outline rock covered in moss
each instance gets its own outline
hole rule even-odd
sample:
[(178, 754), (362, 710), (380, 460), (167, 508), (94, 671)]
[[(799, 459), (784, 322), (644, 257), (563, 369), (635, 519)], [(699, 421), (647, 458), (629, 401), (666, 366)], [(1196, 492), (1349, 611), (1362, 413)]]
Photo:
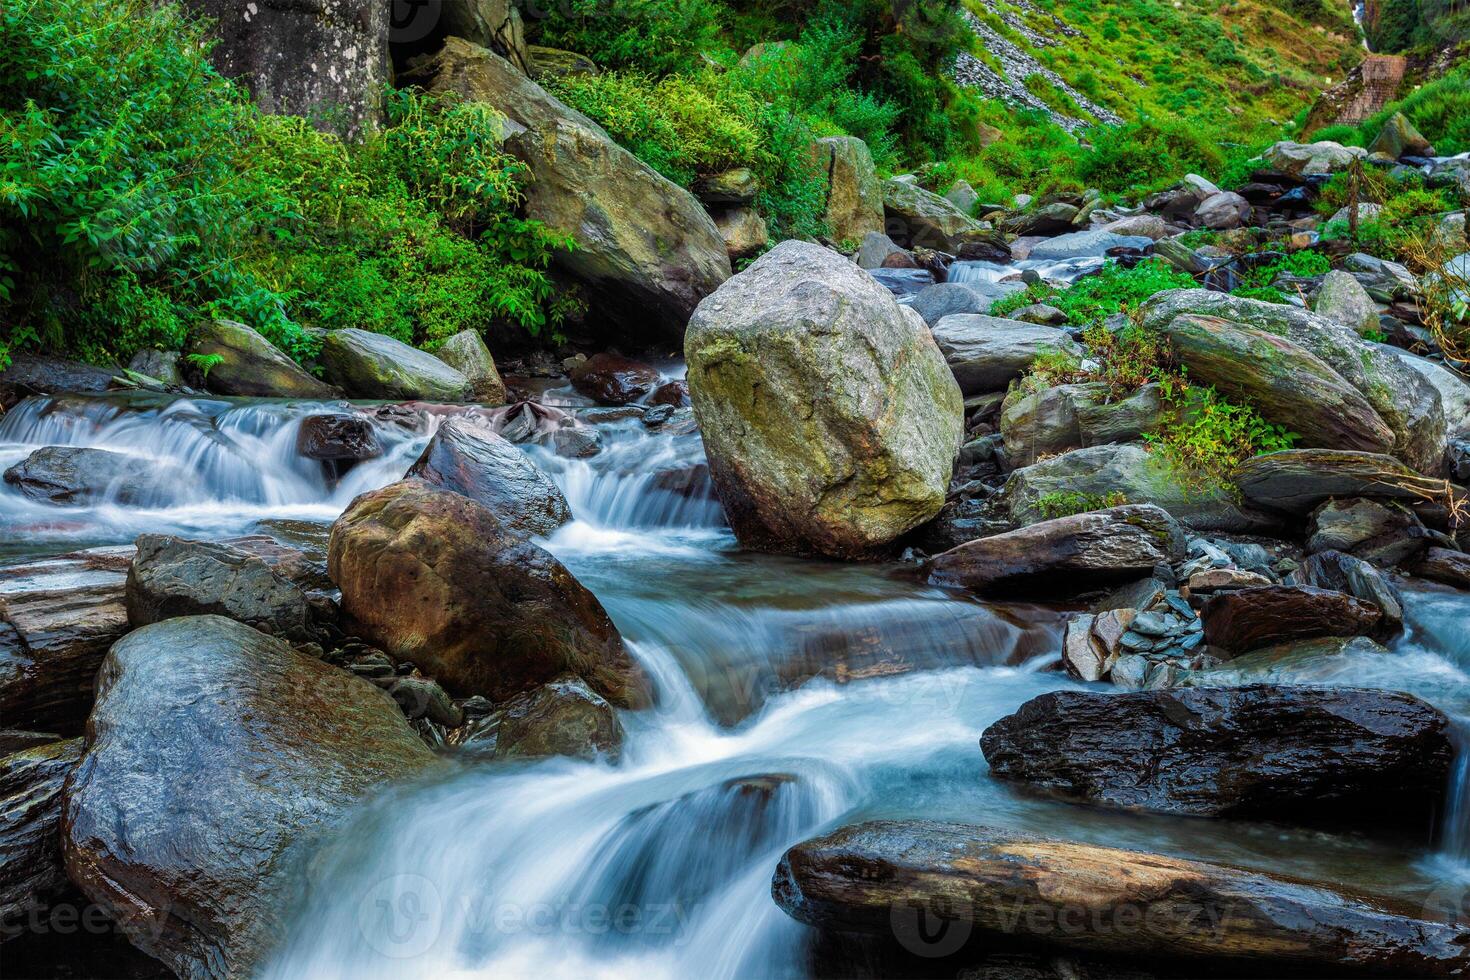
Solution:
[(331, 397), (334, 393), (330, 386), (312, 376), (253, 329), (235, 321), (217, 319), (201, 323), (195, 330), (189, 350), (191, 354), (210, 359), (212, 363), (205, 374), (205, 383), (209, 390), (218, 394), (246, 396), (319, 399)]
[(475, 400), (494, 405), (504, 404), (506, 400), (506, 390), (492, 356), (479, 332), (474, 330), (465, 330), (451, 337), (443, 343), (435, 353), (440, 360), (465, 376), (470, 382), (472, 394)]
[(815, 140), (812, 149), (813, 162), (826, 181), (826, 197), (824, 215), (832, 239), (836, 241), (858, 241), (870, 233), (881, 233), (884, 229), (884, 193), (869, 148), (863, 140), (852, 136), (834, 136)]
[(963, 424), (962, 396), (921, 318), (901, 308), (883, 288), (842, 256), (812, 244), (788, 241), (776, 247), (702, 303), (690, 323), (685, 346), (691, 399), (707, 449), (711, 473), (734, 530), (743, 544), (760, 549), (848, 556), (868, 553), (934, 516), (942, 505)]
[(463, 401), (471, 397), (471, 383), (466, 376), (440, 359), (386, 335), (353, 328), (346, 328), (329, 332), (322, 345), (321, 359), (327, 375), (351, 397), (375, 399), (397, 399)]

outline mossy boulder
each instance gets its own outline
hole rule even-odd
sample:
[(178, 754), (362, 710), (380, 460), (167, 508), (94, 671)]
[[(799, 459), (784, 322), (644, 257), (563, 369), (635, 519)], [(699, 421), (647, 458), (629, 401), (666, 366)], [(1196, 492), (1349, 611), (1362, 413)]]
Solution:
[(961, 243), (974, 236), (983, 235), (986, 227), (943, 197), (928, 191), (909, 181), (894, 178), (882, 181), (882, 201), (886, 218), (887, 232), (896, 241), (906, 247), (923, 247), (953, 254), (958, 250)]
[(503, 405), (507, 399), (506, 389), (490, 352), (479, 332), (474, 330), (465, 330), (451, 337), (440, 346), (434, 354), (445, 364), (464, 375), (470, 382), (472, 396), (475, 400), (492, 405)]
[(391, 337), (355, 328), (348, 328), (329, 332), (322, 345), (321, 360), (327, 375), (351, 397), (374, 399), (402, 399), (456, 401), (468, 400), (472, 393), (471, 382), (466, 376), (435, 356), (416, 349)]
[(196, 328), (189, 350), (191, 354), (220, 359), (209, 368), (205, 376), (206, 387), (216, 394), (245, 396), (318, 399), (332, 397), (335, 393), (330, 386), (312, 376), (253, 329), (235, 321), (219, 319), (205, 322)]
[(826, 180), (825, 218), (828, 224), (830, 237), (836, 241), (859, 241), (868, 233), (884, 231), (884, 194), (869, 148), (863, 140), (850, 136), (835, 136), (818, 139), (812, 146), (813, 161)]
[(1354, 276), (1341, 270), (1334, 270), (1327, 273), (1315, 298), (1315, 313), (1339, 322), (1360, 334), (1370, 330), (1377, 330), (1380, 324), (1378, 309), (1372, 298)]
[(1362, 340), (1352, 328), (1335, 320), (1294, 306), (1244, 298), (1202, 289), (1167, 290), (1150, 298), (1141, 308), (1145, 326), (1164, 330), (1174, 318), (1189, 314), (1217, 317), (1280, 336), (1315, 355), (1362, 396), (1392, 432), (1392, 453), (1422, 473), (1436, 473), (1442, 470), (1447, 438), (1445, 413), (1436, 387), (1392, 353)]
[(574, 237), (578, 247), (557, 253), (555, 263), (585, 284), (601, 316), (631, 329), (670, 338), (680, 337), (693, 308), (731, 274), (724, 242), (712, 219), (689, 192), (660, 175), (610, 138), (595, 122), (559, 101), (497, 54), (452, 36), (435, 58), (433, 89), (488, 103), (505, 116), (505, 149), (527, 164), (533, 178), (526, 186), (525, 216)]
[(691, 320), (685, 346), (691, 400), (708, 453), (711, 475), (740, 542), (755, 549), (848, 556), (867, 554), (933, 517), (942, 506), (963, 427), (963, 396), (920, 316), (901, 307), (881, 285), (838, 254), (813, 244), (790, 241), (778, 245), (700, 304)]

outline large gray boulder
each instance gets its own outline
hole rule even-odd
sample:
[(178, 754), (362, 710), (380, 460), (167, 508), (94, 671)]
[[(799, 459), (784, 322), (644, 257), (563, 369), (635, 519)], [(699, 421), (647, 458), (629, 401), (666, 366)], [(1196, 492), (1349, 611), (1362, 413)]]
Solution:
[(1155, 505), (1197, 531), (1243, 531), (1272, 529), (1278, 522), (1239, 503), (1227, 488), (1216, 486), (1192, 486), (1164, 459), (1135, 444), (1084, 447), (1043, 459), (1013, 471), (992, 503), (993, 508), (1013, 525), (1025, 525), (1057, 515), (1051, 512), (1054, 502), (1105, 501), (1112, 494), (1120, 494), (1129, 503)]
[(219, 616), (176, 618), (135, 631), (113, 646), (103, 664), (96, 707), (89, 722), (85, 755), (68, 783), (63, 808), (63, 850), (69, 878), (116, 921), (134, 944), (186, 979), (249, 976), (280, 936), (301, 879), (295, 871), (312, 844), (336, 832), (356, 806), (385, 786), (444, 766), (413, 731), (392, 699), (367, 681), (295, 651), (279, 640)]
[[(380, 120), (382, 89), (393, 77), (389, 48), (390, 10), (387, 4), (362, 4), (354, 0), (315, 0), (311, 3), (259, 3), (248, 0), (184, 0), (191, 12), (214, 20), (211, 34), (220, 40), (210, 50), (210, 58), (220, 73), (243, 83), (267, 113), (305, 116), (320, 127), (334, 129), (349, 137), (357, 137)], [(429, 10), (438, 15), (438, 5), (423, 9), (406, 25), (392, 25), (402, 34), (419, 30), (425, 37), (433, 28)]]
[(909, 304), (912, 309), (920, 315), (928, 326), (932, 328), (942, 319), (950, 315), (985, 313), (994, 301), (991, 297), (981, 295), (978, 291), (965, 284), (945, 282), (927, 286), (914, 295)]
[(1321, 141), (1305, 144), (1288, 141), (1279, 141), (1266, 150), (1263, 156), (1265, 163), (1272, 169), (1293, 177), (1299, 178), (1336, 173), (1347, 169), (1355, 159), (1364, 159), (1368, 152), (1360, 147), (1347, 147), (1331, 141)]
[(1068, 333), (1058, 328), (978, 314), (958, 314), (943, 318), (932, 329), (933, 336), (966, 397), (973, 395), (1005, 390), (1009, 383), (1024, 374), (1039, 355), (1051, 352), (1062, 352), (1081, 356), (1080, 348)]
[(1450, 440), (1470, 435), (1470, 382), (1465, 375), (1451, 369), (1441, 362), (1428, 359), (1388, 345), (1373, 345), (1377, 353), (1393, 357), (1426, 380), (1439, 392), (1444, 416), (1447, 435)]
[(1187, 314), (1172, 319), (1164, 329), (1179, 363), (1187, 370), (1191, 381), (1213, 386), (1226, 396), (1253, 406), (1266, 421), (1281, 424), (1299, 435), (1303, 447), (1352, 450), (1380, 453), (1393, 449), (1394, 434), (1363, 397), (1333, 369), (1309, 351), (1273, 333), (1215, 317)]
[(310, 375), (253, 329), (238, 322), (218, 319), (204, 322), (195, 328), (189, 349), (190, 354), (219, 359), (205, 374), (206, 387), (217, 394), (262, 397), (320, 399), (332, 397), (335, 393), (330, 386)]
[(1393, 433), (1393, 454), (1425, 474), (1441, 472), (1446, 444), (1445, 418), (1440, 396), (1435, 387), (1399, 359), (1362, 340), (1351, 328), (1334, 320), (1288, 304), (1278, 304), (1201, 289), (1169, 290), (1155, 295), (1141, 307), (1144, 325), (1163, 330), (1178, 316), (1193, 314), (1216, 317), (1277, 335), (1315, 355), (1361, 395)]
[(691, 319), (685, 345), (690, 393), (716, 487), (737, 537), (750, 548), (847, 556), (867, 554), (933, 517), (942, 506), (964, 423), (961, 393), (922, 320), (851, 262), (817, 245), (788, 240), (765, 255), (703, 302)]
[(1359, 334), (1379, 328), (1379, 316), (1378, 309), (1372, 298), (1354, 276), (1341, 270), (1332, 270), (1327, 273), (1315, 298), (1315, 313), (1343, 324)]
[(881, 233), (884, 229), (884, 206), (883, 191), (869, 148), (863, 140), (850, 136), (834, 136), (815, 140), (812, 150), (814, 163), (826, 179), (826, 198), (824, 214), (831, 238), (837, 242), (860, 241), (869, 233)]
[(906, 180), (888, 179), (882, 182), (882, 201), (886, 218), (886, 232), (896, 241), (906, 247), (922, 247), (954, 254), (966, 239), (983, 236), (986, 227), (944, 198)]
[(1156, 430), (1160, 420), (1161, 402), (1157, 385), (1147, 385), (1127, 398), (1114, 398), (1104, 383), (1062, 385), (1029, 393), (1017, 388), (1008, 395), (1002, 406), (1000, 428), (1009, 459), (1016, 465), (1029, 465), (1042, 456), (1053, 456), (1078, 448), (1134, 441)]
[(987, 728), (980, 742), (993, 776), (1068, 799), (1122, 808), (1195, 815), (1344, 822), (1370, 830), (1387, 819), (1409, 823), (1432, 816), (1453, 758), (1447, 717), (1411, 695), (1391, 691), (1252, 686), (1239, 689), (1186, 689), (1124, 693), (1057, 691), (1036, 697)]
[(1180, 561), (1185, 553), (1185, 533), (1170, 515), (1154, 505), (1123, 505), (1044, 521), (1022, 529), (971, 541), (934, 557), (928, 565), (928, 580), (934, 584), (968, 588), (980, 594), (1016, 594), (1029, 590), (1051, 594), (1076, 594), (1098, 587), (1134, 580), (1149, 574), (1158, 565)]
[(317, 638), (318, 629), (306, 591), (271, 568), (262, 558), (221, 544), (147, 533), (136, 540), (137, 553), (128, 571), (125, 594), (129, 623), (135, 628), (176, 617), (212, 614), (223, 616), (292, 642), (308, 642)]
[(1150, 249), (1155, 244), (1152, 238), (1140, 236), (1129, 236), (1098, 229), (1060, 235), (1038, 243), (1029, 250), (1028, 259), (1053, 261), (1089, 257), (1103, 257), (1113, 248), (1139, 249)]
[(472, 396), (471, 383), (467, 377), (438, 358), (385, 335), (354, 328), (347, 328), (329, 332), (323, 342), (320, 358), (327, 376), (351, 397), (370, 399), (464, 401)]
[(526, 216), (576, 239), (576, 248), (557, 253), (555, 263), (587, 284), (605, 315), (677, 339), (696, 305), (730, 275), (731, 267), (719, 229), (692, 194), (670, 182), (613, 141), (596, 123), (560, 102), (498, 55), (458, 38), (449, 38), (436, 58), (434, 88), (493, 105), (505, 118), (505, 148), (529, 166), (533, 178), (526, 188)]
[(484, 424), (463, 416), (444, 422), (406, 475), (420, 478), (435, 486), (461, 494), (485, 506), (501, 523), (527, 535), (547, 535), (572, 519), (570, 509), (560, 489), (524, 452)]
[[(1462, 925), (1423, 918), (1420, 907), (1379, 902), (1325, 884), (1210, 863), (1081, 842), (1037, 837), (983, 826), (925, 821), (874, 821), (840, 829), (789, 848), (776, 869), (771, 892), (777, 904), (800, 922), (837, 935), (864, 934), (912, 951), (932, 951), (941, 940), (953, 957), (981, 956), (1002, 943), (1029, 943), (1049, 952), (1060, 948), (1115, 955), (1124, 963), (1171, 961), (1195, 964), (1164, 973), (1186, 977), (1232, 962), (1234, 976), (1341, 975), (1346, 964), (1377, 975), (1448, 976), (1460, 974), (1470, 948)], [(1007, 971), (988, 975), (1011, 977), (1022, 974)]]

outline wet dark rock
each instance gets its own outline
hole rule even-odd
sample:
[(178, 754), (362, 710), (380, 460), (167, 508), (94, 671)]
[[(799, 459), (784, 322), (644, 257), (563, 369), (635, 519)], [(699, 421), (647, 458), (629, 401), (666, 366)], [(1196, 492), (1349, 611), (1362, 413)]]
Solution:
[(410, 468), (406, 476), (419, 478), (436, 487), (462, 494), (489, 509), (499, 523), (527, 535), (547, 535), (572, 519), (570, 509), (560, 489), (524, 452), (481, 423), (465, 416), (444, 421), (417, 461)]
[(464, 715), (440, 685), (428, 678), (410, 676), (397, 678), (383, 687), (410, 721), (425, 718), (433, 723), (447, 727), (456, 727), (464, 722)]
[(69, 887), (62, 863), (59, 833), (62, 785), (81, 757), (83, 741), (79, 738), (29, 747), (0, 758), (0, 934), (17, 925), (30, 910), (41, 908)]
[(128, 630), (123, 568), (91, 570), (85, 557), (15, 566), (0, 571), (0, 715), (6, 726), (70, 734), (79, 733), (92, 704), (94, 682), (105, 651)]
[(1351, 595), (1378, 608), (1382, 614), (1378, 632), (1391, 632), (1401, 627), (1403, 622), (1402, 595), (1390, 577), (1368, 562), (1337, 551), (1323, 551), (1308, 557), (1290, 573), (1287, 580), (1292, 584), (1333, 590)]
[(1428, 550), (1411, 568), (1414, 574), (1465, 590), (1470, 590), (1470, 556), (1462, 552), (1436, 547)]
[(1067, 799), (1129, 809), (1192, 815), (1348, 824), (1372, 831), (1382, 822), (1417, 828), (1429, 826), (1441, 797), (1453, 757), (1448, 720), (1440, 711), (1408, 694), (1383, 690), (1256, 685), (1238, 688), (1194, 688), (1114, 694), (1057, 690), (1033, 699), (985, 730), (981, 745), (993, 776)]
[(983, 594), (1012, 593), (1028, 589), (1075, 594), (1147, 575), (1157, 565), (1182, 559), (1186, 540), (1180, 526), (1163, 509), (1150, 505), (1128, 505), (1039, 522), (1023, 529), (974, 540), (935, 557), (928, 566), (928, 580), (934, 584), (964, 587)]
[(189, 487), (195, 483), (182, 469), (170, 463), (103, 449), (64, 446), (40, 448), (4, 472), (3, 479), (31, 499), (59, 505), (84, 505), (107, 501), (125, 505), (152, 505), (176, 502), (187, 497)]
[(294, 870), (313, 842), (333, 833), (357, 804), (386, 785), (444, 766), (414, 733), (390, 698), (365, 681), (292, 650), (279, 640), (219, 616), (176, 618), (135, 631), (111, 649), (101, 671), (97, 705), (89, 723), (85, 756), (68, 783), (62, 818), (63, 851), (69, 878), (118, 922), (134, 943), (186, 978), (251, 975), (282, 934), (298, 880)]
[(647, 404), (654, 406), (666, 405), (678, 408), (689, 407), (691, 403), (687, 381), (683, 379), (676, 379), (662, 384), (654, 390), (647, 400)]
[(647, 683), (598, 600), (552, 556), (472, 499), (411, 479), (358, 497), (332, 528), (328, 570), (341, 589), (343, 612), (360, 635), (398, 660), (413, 662), (457, 697), (483, 693), (501, 701), (571, 671), (615, 705), (634, 707), (648, 704)]
[(603, 405), (621, 406), (641, 400), (661, 384), (662, 378), (658, 371), (647, 364), (613, 353), (604, 352), (596, 354), (574, 367), (570, 373), (571, 382), (577, 390)]
[(616, 763), (621, 753), (623, 730), (611, 705), (576, 677), (562, 676), (543, 686), (514, 698), (501, 708), (495, 746), (495, 758), (535, 758), (562, 756), (591, 760), (602, 756)]
[(205, 374), (204, 383), (209, 390), (219, 394), (240, 396), (319, 399), (330, 397), (335, 393), (330, 386), (307, 373), (289, 357), (248, 326), (230, 320), (211, 320), (196, 326), (189, 352), (194, 355), (219, 359)]
[(17, 353), (12, 356), (11, 362), (0, 374), (0, 409), (7, 410), (24, 398), (36, 395), (71, 393), (92, 393), (105, 391), (111, 388), (115, 370), (47, 356)]
[(972, 936), (959, 955), (972, 961), (993, 955), (997, 940), (1021, 940), (1042, 946), (1124, 956), (1133, 961), (1171, 960), (1239, 975), (1276, 975), (1302, 969), (1340, 973), (1343, 966), (1388, 975), (1443, 976), (1458, 973), (1468, 953), (1462, 926), (1417, 918), (1423, 912), (1337, 891), (1329, 885), (1220, 865), (970, 825), (921, 821), (876, 821), (847, 827), (790, 848), (778, 864), (771, 890), (776, 903), (795, 919), (826, 932), (870, 935), (890, 944), (932, 944), (934, 936)]
[(1206, 641), (1213, 646), (1239, 653), (1292, 640), (1326, 636), (1369, 635), (1377, 629), (1382, 615), (1378, 607), (1342, 592), (1306, 586), (1273, 585), (1232, 591), (1212, 596), (1201, 605), (1200, 616), (1204, 623)]
[(137, 554), (128, 572), (125, 595), (129, 624), (135, 628), (175, 617), (213, 614), (232, 619), (291, 642), (309, 642), (319, 635), (309, 597), (295, 583), (276, 573), (264, 560), (228, 546), (164, 535), (144, 534), (137, 539)]
[(306, 458), (327, 462), (357, 462), (381, 457), (384, 450), (373, 423), (364, 416), (346, 413), (331, 413), (308, 416), (301, 420), (297, 434), (296, 447), (298, 454)]
[(1409, 512), (1369, 499), (1359, 498), (1334, 498), (1323, 503), (1312, 512), (1308, 520), (1306, 549), (1310, 553), (1329, 550), (1352, 551), (1356, 546), (1393, 532), (1402, 532), (1417, 522)]
[(557, 455), (565, 458), (582, 459), (597, 455), (602, 450), (602, 442), (600, 434), (597, 430), (589, 427), (574, 426), (557, 429), (552, 434), (552, 448)]

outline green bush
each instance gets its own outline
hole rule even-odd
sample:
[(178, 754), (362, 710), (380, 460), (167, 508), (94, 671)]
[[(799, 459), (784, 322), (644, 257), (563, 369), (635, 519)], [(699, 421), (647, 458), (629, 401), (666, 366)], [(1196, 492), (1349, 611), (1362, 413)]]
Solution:
[(701, 53), (724, 52), (719, 32), (730, 16), (727, 8), (716, 0), (563, 0), (546, 5), (547, 16), (540, 23), (541, 43), (579, 52), (593, 59), (599, 66), (662, 75), (698, 68)]
[(520, 164), (498, 150), (499, 121), (482, 106), (449, 104), (394, 92), (388, 98), (389, 126), (353, 147), (294, 118), (265, 116), (208, 65), (204, 35), (172, 6), (137, 0), (23, 0), (0, 7), (0, 298), (1, 347), (40, 346), (98, 360), (125, 359), (142, 346), (177, 347), (200, 318), (225, 315), (251, 324), (288, 352), (307, 357), (314, 345), (304, 326), (363, 326), (418, 343), (431, 343), (459, 329), (511, 322), (534, 332), (566, 311), (568, 298), (555, 296), (544, 271), (553, 251), (570, 242), (518, 217)]
[(992, 306), (992, 315), (1003, 316), (1023, 306), (1035, 303), (1045, 303), (1061, 309), (1071, 323), (1086, 327), (1094, 325), (1116, 313), (1133, 309), (1157, 292), (1178, 288), (1189, 288), (1196, 285), (1192, 277), (1157, 260), (1150, 259), (1140, 263), (1131, 270), (1112, 262), (1107, 263), (1098, 274), (1082, 278), (1069, 288), (1059, 290), (1040, 284), (1034, 284), (1025, 291), (1005, 297)]

